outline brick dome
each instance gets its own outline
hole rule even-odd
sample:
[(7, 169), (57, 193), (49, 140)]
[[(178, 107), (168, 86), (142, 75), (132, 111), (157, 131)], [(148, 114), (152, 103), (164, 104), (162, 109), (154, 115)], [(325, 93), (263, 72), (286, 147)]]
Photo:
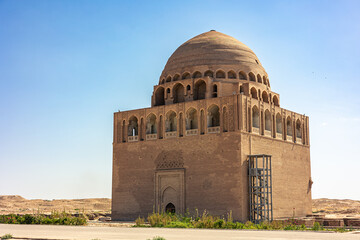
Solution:
[(211, 31), (203, 33), (189, 40), (178, 47), (168, 60), (161, 75), (160, 79), (165, 78), (170, 75), (179, 74), (186, 72), (192, 73), (196, 71), (204, 71), (209, 70), (216, 71), (220, 69), (225, 71), (232, 70), (236, 72), (242, 71), (247, 73), (252, 72), (256, 75), (257, 74), (268, 76), (254, 52), (246, 45), (234, 38), (225, 34), (212, 30)]

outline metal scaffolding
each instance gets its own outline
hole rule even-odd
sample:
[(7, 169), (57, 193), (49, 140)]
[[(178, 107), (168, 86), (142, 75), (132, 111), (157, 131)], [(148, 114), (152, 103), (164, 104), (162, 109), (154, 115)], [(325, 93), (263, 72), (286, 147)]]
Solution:
[(265, 221), (273, 221), (272, 200), (272, 184), (271, 155), (266, 155), (262, 154), (260, 155), (249, 155), (249, 193), (250, 221), (254, 223), (259, 223)]

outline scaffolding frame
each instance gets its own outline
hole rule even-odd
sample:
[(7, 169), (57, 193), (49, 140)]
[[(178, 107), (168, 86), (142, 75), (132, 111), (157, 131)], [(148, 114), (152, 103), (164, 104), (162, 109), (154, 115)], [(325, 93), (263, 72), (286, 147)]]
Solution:
[(273, 221), (272, 192), (272, 178), (271, 159), (271, 155), (259, 154), (261, 155), (249, 155), (248, 163), (249, 187), (249, 201), (250, 221), (254, 223), (258, 223), (266, 221)]

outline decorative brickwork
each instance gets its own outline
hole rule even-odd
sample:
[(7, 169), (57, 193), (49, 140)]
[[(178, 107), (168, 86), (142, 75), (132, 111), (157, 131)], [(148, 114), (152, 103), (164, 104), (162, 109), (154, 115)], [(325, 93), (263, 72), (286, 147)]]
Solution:
[(179, 151), (162, 151), (158, 156), (155, 161), (156, 165), (156, 169), (169, 169), (184, 168), (184, 163), (181, 152)]

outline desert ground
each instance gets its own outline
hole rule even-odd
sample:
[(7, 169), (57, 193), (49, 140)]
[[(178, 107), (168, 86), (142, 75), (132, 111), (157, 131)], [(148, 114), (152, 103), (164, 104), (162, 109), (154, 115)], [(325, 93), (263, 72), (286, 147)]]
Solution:
[[(95, 218), (102, 216), (110, 216), (111, 210), (111, 199), (107, 198), (72, 199), (53, 200), (33, 199), (29, 200), (17, 195), (4, 195), (0, 197), (0, 214), (8, 214), (12, 213), (17, 214), (31, 214), (36, 213), (49, 214), (53, 211), (65, 211), (72, 214), (78, 213), (93, 214)], [(313, 199), (313, 214), (325, 214), (326, 217), (360, 217), (360, 201), (345, 199), (332, 199), (323, 198), (319, 199)]]

